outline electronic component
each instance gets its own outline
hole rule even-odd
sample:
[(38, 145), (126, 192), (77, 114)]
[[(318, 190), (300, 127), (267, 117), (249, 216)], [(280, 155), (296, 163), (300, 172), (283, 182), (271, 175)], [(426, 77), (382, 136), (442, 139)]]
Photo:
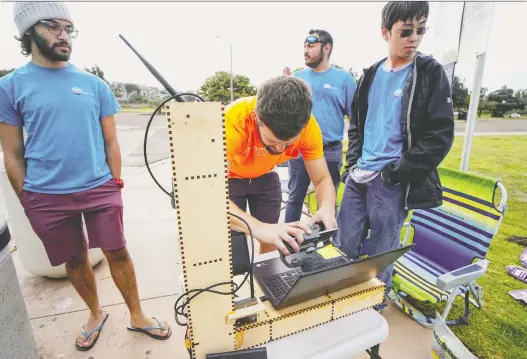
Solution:
[(257, 313), (265, 310), (263, 304), (259, 298), (249, 298), (235, 302), (234, 311), (228, 313), (226, 320), (227, 323), (231, 323), (235, 322), (236, 326), (241, 326), (253, 323), (257, 321)]
[(305, 271), (312, 271), (314, 266), (320, 267), (320, 262), (325, 260), (324, 258), (318, 254), (318, 250), (331, 244), (331, 236), (336, 233), (337, 229), (326, 230), (325, 226), (320, 221), (309, 228), (313, 231), (309, 234), (305, 232), (304, 239), (300, 247), (299, 252), (295, 252), (292, 247), (288, 243), (284, 241), (284, 244), (291, 254), (290, 260), (286, 260), (286, 256), (280, 253), (282, 262), (288, 267), (293, 268), (301, 268)]

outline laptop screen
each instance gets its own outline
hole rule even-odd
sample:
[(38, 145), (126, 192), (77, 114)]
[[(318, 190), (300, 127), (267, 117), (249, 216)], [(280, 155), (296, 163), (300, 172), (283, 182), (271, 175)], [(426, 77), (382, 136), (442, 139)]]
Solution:
[(346, 265), (302, 276), (293, 287), (284, 300), (284, 305), (289, 302), (296, 303), (304, 301), (365, 282), (375, 277), (412, 247), (412, 245), (410, 245), (385, 253), (358, 260)]

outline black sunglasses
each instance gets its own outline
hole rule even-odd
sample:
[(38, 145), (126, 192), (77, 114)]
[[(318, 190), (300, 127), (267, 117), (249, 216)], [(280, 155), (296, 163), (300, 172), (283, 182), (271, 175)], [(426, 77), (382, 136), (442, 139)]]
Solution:
[(320, 43), (324, 44), (327, 42), (323, 41), (315, 36), (309, 36), (305, 39), (304, 44), (311, 44)]
[(416, 30), (412, 29), (410, 29), (398, 30), (400, 31), (400, 35), (403, 39), (412, 35), (415, 30), (417, 34), (418, 35), (422, 35), (426, 33), (428, 28), (429, 27), (421, 27)]

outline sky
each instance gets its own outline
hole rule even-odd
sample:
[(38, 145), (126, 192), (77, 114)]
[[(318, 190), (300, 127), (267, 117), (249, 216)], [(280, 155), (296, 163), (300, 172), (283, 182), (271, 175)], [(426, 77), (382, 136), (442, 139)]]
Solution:
[[(99, 65), (109, 81), (131, 82), (146, 85), (161, 87), (159, 83), (119, 37), (121, 33), (167, 80), (175, 89), (196, 91), (216, 71), (230, 71), (230, 48), (232, 44), (232, 57), (233, 73), (247, 76), (256, 87), (267, 78), (280, 75), (285, 65), (292, 69), (303, 66), (303, 42), (310, 28), (320, 28), (329, 31), (334, 39), (334, 49), (330, 61), (360, 73), (365, 68), (387, 55), (387, 47), (380, 33), (381, 10), (386, 2), (145, 2), (69, 2), (68, 6), (80, 35), (74, 40), (71, 62), (80, 67)], [(527, 48), (524, 44), (524, 22), (527, 11), (527, 2), (496, 2), (494, 9), (488, 44), (483, 84), (491, 91), (504, 86), (527, 89), (527, 68), (525, 64)], [(1, 2), (0, 7), (0, 69), (19, 67), (30, 60), (21, 54), (19, 44), (13, 37), (16, 33), (11, 2)], [(434, 53), (447, 46), (434, 33), (434, 29), (451, 27), (445, 21), (452, 18), (438, 15), (438, 3), (430, 3), (429, 33), (425, 35), (420, 50), (426, 53)], [(474, 72), (473, 64), (460, 64), (456, 74), (466, 79), (469, 86)], [(452, 22), (451, 28), (455, 29), (459, 26)]]

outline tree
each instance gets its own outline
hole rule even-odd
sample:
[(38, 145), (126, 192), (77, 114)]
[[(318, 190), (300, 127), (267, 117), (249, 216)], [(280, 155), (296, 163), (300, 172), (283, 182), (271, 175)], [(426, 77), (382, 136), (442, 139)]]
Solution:
[(14, 68), (12, 69), (7, 69), (9, 70), (1, 69), (0, 70), (0, 78), (6, 75), (15, 70)]
[(507, 86), (504, 86), (500, 89), (489, 93), (488, 97), (489, 101), (499, 102), (503, 102), (503, 101), (507, 102), (511, 101), (514, 97), (514, 90), (512, 89), (507, 88)]
[(489, 93), (487, 98), (489, 102), (489, 106), (491, 110), (491, 115), (494, 117), (503, 117), (505, 112), (517, 109), (517, 110), (521, 110), (525, 108), (525, 101), (521, 96), (522, 93), (514, 92), (514, 90), (504, 86), (500, 89)]
[[(229, 103), (231, 98), (230, 89), (230, 73), (223, 71), (218, 71), (212, 76), (207, 78), (205, 82), (198, 91), (198, 94), (202, 96), (207, 100), (212, 101), (219, 101), (223, 103)], [(233, 100), (243, 97), (256, 95), (256, 89), (250, 82), (248, 77), (241, 75), (235, 75), (233, 79)]]
[(480, 94), (480, 98), (478, 106), (478, 117), (481, 117), (483, 111), (487, 110), (488, 108), (488, 102), (486, 99), (486, 95), (488, 91), (488, 88), (486, 87), (481, 87)]
[(515, 97), (519, 99), (524, 102), (527, 101), (527, 89), (518, 89), (515, 93)]
[(126, 93), (129, 97), (132, 97), (138, 95), (140, 96), (141, 95), (141, 91), (140, 87), (136, 84), (132, 83), (125, 83), (124, 86)]
[(108, 83), (101, 68), (97, 65), (96, 65), (91, 68), (91, 69), (86, 67), (84, 68), (85, 70), (86, 71), (93, 74), (93, 75), (97, 76), (107, 83)]
[(332, 67), (339, 69), (343, 69), (343, 67), (337, 64), (331, 64), (331, 68)]
[(455, 109), (464, 109), (468, 108), (469, 100), (469, 95), (468, 90), (465, 86), (463, 82), (458, 78), (460, 77), (454, 76), (452, 96), (453, 98), (453, 105)]

